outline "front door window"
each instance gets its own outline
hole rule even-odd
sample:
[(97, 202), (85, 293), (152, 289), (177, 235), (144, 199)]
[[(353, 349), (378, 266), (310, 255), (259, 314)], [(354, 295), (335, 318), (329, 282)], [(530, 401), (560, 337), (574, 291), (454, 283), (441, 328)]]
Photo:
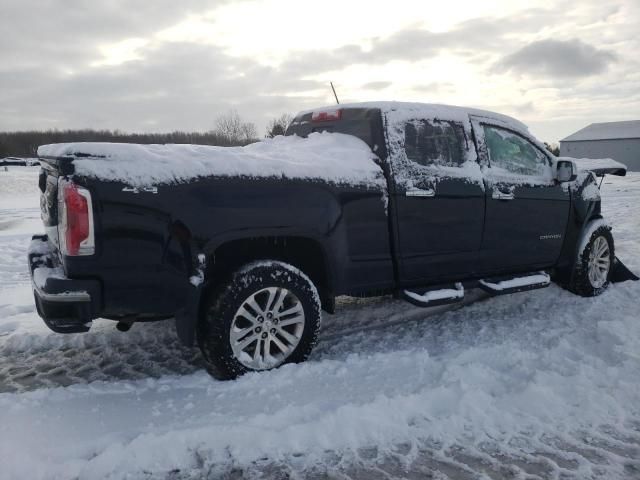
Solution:
[(552, 171), (547, 156), (530, 142), (521, 136), (508, 130), (483, 124), (483, 131), (492, 173), (498, 176), (520, 176), (531, 177), (543, 181), (552, 181)]

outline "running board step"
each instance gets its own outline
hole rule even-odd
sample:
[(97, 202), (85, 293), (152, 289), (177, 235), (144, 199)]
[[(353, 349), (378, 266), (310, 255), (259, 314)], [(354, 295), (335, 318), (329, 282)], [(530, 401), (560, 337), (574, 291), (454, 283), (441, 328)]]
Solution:
[(502, 277), (499, 279), (483, 279), (478, 282), (479, 287), (489, 293), (496, 295), (506, 294), (548, 287), (550, 283), (550, 276), (545, 272), (542, 271), (515, 277)]
[(421, 294), (407, 290), (401, 290), (401, 298), (410, 303), (419, 307), (429, 307), (460, 302), (464, 297), (464, 289), (462, 283), (456, 283), (453, 288), (446, 288), (427, 291)]

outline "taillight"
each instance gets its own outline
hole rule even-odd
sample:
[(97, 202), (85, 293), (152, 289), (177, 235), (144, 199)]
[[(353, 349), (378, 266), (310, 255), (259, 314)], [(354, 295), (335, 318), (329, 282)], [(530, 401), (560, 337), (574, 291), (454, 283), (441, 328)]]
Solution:
[(317, 111), (312, 113), (311, 122), (318, 122), (337, 121), (341, 119), (342, 109), (331, 109), (333, 110)]
[(95, 251), (93, 216), (91, 197), (89, 191), (67, 180), (60, 179), (58, 189), (59, 206), (58, 231), (61, 250), (64, 255), (73, 256), (93, 255)]

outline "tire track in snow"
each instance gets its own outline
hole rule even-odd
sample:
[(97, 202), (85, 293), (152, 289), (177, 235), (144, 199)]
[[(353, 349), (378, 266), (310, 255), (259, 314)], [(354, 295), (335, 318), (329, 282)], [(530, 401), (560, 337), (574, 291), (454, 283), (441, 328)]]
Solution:
[[(607, 315), (615, 315), (611, 306), (639, 290), (626, 286), (616, 287), (602, 297), (587, 300), (579, 299), (557, 287), (479, 302), (426, 319), (407, 306), (407, 313), (416, 317), (399, 325), (395, 316), (400, 306), (391, 299), (349, 300), (340, 304), (340, 312), (327, 322), (327, 337), (322, 339), (311, 361), (315, 365), (343, 363), (347, 369), (354, 357), (371, 355), (375, 358), (412, 348), (423, 348), (428, 358), (444, 367), (451, 363), (471, 366), (481, 360), (500, 377), (510, 375), (509, 388), (525, 388), (532, 372), (519, 372), (521, 358), (512, 364), (502, 358), (488, 361), (484, 354), (497, 348), (503, 342), (512, 342), (524, 351), (540, 357), (532, 366), (537, 370), (571, 376), (586, 368), (618, 365), (625, 359), (614, 353), (621, 338), (613, 338)], [(544, 430), (536, 432), (514, 431), (494, 441), (470, 439), (468, 443), (439, 444), (428, 438), (428, 423), (424, 429), (426, 438), (396, 448), (368, 451), (326, 451), (322, 457), (309, 460), (306, 454), (289, 456), (276, 462), (267, 458), (247, 464), (239, 464), (231, 456), (228, 462), (210, 464), (206, 452), (193, 453), (200, 458), (198, 467), (191, 470), (149, 474), (148, 478), (336, 478), (357, 480), (375, 478), (448, 478), (453, 479), (498, 478), (575, 478), (640, 479), (640, 417), (631, 410), (626, 414), (630, 421), (624, 425), (606, 425), (583, 431)], [(156, 324), (136, 325), (137, 332), (123, 334), (112, 330), (113, 324), (105, 323), (89, 334), (73, 336), (51, 336), (65, 341), (56, 350), (45, 344), (42, 349), (14, 349), (13, 353), (26, 353), (17, 363), (26, 364), (41, 356), (45, 364), (55, 363), (58, 367), (47, 370), (31, 385), (28, 381), (20, 387), (28, 389), (65, 384), (64, 363), (73, 374), (66, 377), (71, 383), (86, 383), (101, 371), (107, 381), (152, 377), (183, 367), (168, 364), (169, 359), (186, 355), (180, 363), (190, 371), (198, 369), (198, 359), (187, 356), (195, 351), (182, 348), (175, 338), (171, 321)], [(446, 375), (439, 374), (428, 380), (436, 389), (446, 385)], [(573, 313), (553, 317), (548, 314), (562, 305)], [(233, 384), (220, 384), (212, 380), (212, 387), (233, 390)], [(145, 365), (146, 369), (140, 370), (122, 368), (123, 360), (132, 366)], [(376, 322), (375, 327), (359, 328), (367, 319)], [(566, 361), (557, 365), (558, 351)], [(262, 374), (268, 390), (268, 373)], [(340, 328), (349, 334), (340, 337)]]
[[(205, 367), (197, 348), (186, 348), (177, 340), (173, 320), (135, 324), (130, 332), (125, 333), (115, 330), (115, 321), (95, 321), (90, 333), (67, 335), (33, 333), (0, 340), (0, 392), (20, 392), (45, 387), (66, 386), (98, 381), (136, 380), (148, 377), (157, 378), (163, 375), (192, 373)], [(331, 353), (322, 353), (327, 345), (342, 341), (347, 337), (365, 335), (412, 321), (427, 321), (430, 317), (461, 308), (486, 296), (476, 292), (469, 296), (464, 304), (460, 304), (423, 309), (386, 297), (367, 299), (340, 298), (338, 304), (339, 312), (335, 315), (325, 315), (317, 349), (312, 358), (331, 358)], [(0, 305), (0, 313), (31, 312), (36, 315), (32, 306)]]

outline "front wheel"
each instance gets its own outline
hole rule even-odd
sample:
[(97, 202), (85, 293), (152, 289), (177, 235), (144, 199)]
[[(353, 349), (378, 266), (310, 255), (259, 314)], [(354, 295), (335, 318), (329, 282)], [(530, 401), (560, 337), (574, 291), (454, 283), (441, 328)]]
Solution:
[(569, 289), (579, 295), (587, 297), (599, 295), (607, 288), (610, 282), (612, 267), (615, 259), (613, 238), (609, 226), (605, 225), (601, 225), (593, 230), (583, 242), (584, 246), (579, 253), (577, 258), (572, 281)]
[(262, 261), (247, 265), (235, 273), (230, 282), (214, 293), (207, 300), (199, 326), (198, 339), (203, 355), (209, 366), (210, 373), (218, 378), (227, 379), (235, 378), (247, 372), (272, 369), (286, 363), (297, 363), (305, 360), (316, 343), (321, 319), (320, 301), (316, 288), (308, 277), (294, 266), (278, 261)]

